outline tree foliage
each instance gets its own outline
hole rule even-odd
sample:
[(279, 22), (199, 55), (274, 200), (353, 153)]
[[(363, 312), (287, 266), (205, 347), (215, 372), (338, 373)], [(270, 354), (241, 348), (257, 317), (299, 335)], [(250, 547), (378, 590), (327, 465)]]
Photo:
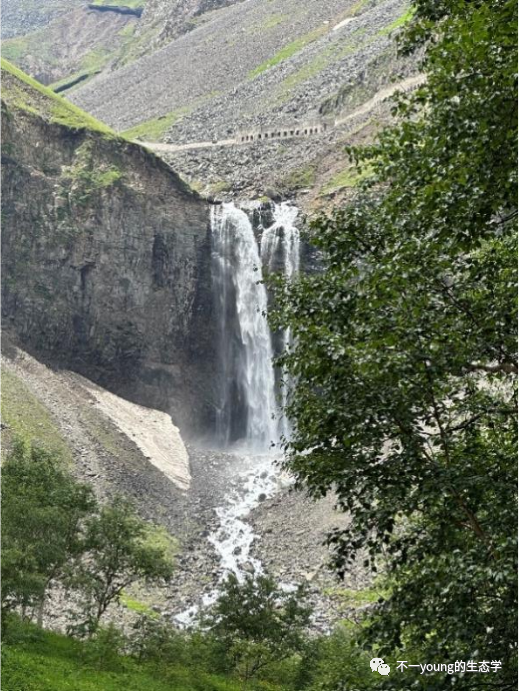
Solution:
[(173, 573), (173, 564), (163, 547), (149, 544), (147, 526), (137, 514), (132, 504), (122, 497), (116, 497), (111, 503), (102, 507), (99, 512), (88, 521), (85, 533), (85, 551), (73, 581), (74, 585), (82, 590), (84, 621), (81, 626), (90, 634), (96, 630), (103, 615), (111, 603), (118, 602), (123, 591), (137, 581), (156, 583), (168, 581)]
[[(278, 286), (275, 328), (290, 328), (295, 342), (280, 362), (297, 384), (286, 409), (294, 424), (294, 436), (287, 444), (288, 468), (316, 497), (336, 489), (339, 507), (353, 516), (349, 529), (331, 535), (338, 572), (344, 572), (359, 550), (366, 550), (371, 569), (384, 568), (393, 586), (391, 596), (380, 604), (365, 637), (384, 653), (418, 644), (430, 660), (502, 659), (504, 670), (494, 684), (513, 684), (516, 622), (516, 319), (517, 113), (515, 4), (507, 0), (420, 2), (402, 46), (406, 51), (424, 42), (426, 84), (395, 104), (395, 123), (385, 128), (372, 146), (349, 151), (359, 166), (373, 171), (349, 206), (315, 222), (309, 239), (322, 253), (324, 270)], [(445, 688), (446, 680), (435, 675), (427, 688)], [(449, 682), (467, 688), (473, 682), (460, 675)]]
[(302, 649), (305, 644), (304, 632), (310, 617), (310, 608), (304, 604), (304, 593), (301, 588), (292, 593), (285, 592), (268, 576), (247, 577), (242, 584), (233, 573), (224, 584), (222, 592), (214, 606), (204, 617), (203, 624), (216, 638), (226, 652), (227, 657), (242, 679), (246, 681), (256, 676), (268, 666), (286, 659)]
[(172, 558), (163, 542), (150, 539), (154, 533), (152, 527), (138, 516), (133, 506), (122, 497), (116, 497), (109, 505), (99, 506), (90, 487), (76, 480), (60, 458), (39, 447), (17, 439), (2, 468), (2, 611), (6, 614), (14, 609), (31, 619), (35, 612), (41, 625), (46, 597), (54, 586), (75, 590), (82, 605), (80, 613), (75, 607), (71, 613), (76, 623), (72, 628), (78, 632), (92, 634), (109, 605), (118, 601), (123, 589), (137, 581), (159, 583), (170, 578), (173, 568)]
[(45, 450), (18, 440), (2, 467), (2, 608), (4, 612), (19, 606), (24, 611), (38, 606), (40, 619), (49, 587), (64, 575), (67, 566), (81, 551), (81, 531), (84, 520), (94, 510), (95, 502), (92, 491), (89, 487), (76, 481), (61, 463)]

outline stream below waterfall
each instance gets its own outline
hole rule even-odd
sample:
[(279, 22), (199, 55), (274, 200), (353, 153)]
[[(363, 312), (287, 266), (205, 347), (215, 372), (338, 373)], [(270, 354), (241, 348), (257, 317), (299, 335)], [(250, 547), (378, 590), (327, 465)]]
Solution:
[[(289, 478), (281, 476), (277, 466), (280, 439), (289, 434), (289, 425), (282, 412), (287, 399), (287, 384), (275, 370), (274, 357), (290, 344), (290, 332), (282, 333), (276, 343), (267, 321), (269, 297), (263, 280), (264, 272), (281, 271), (290, 279), (300, 268), (300, 236), (296, 224), (298, 209), (287, 203), (274, 205), (264, 226), (260, 205), (247, 205), (243, 209), (231, 203), (213, 208), (212, 223), (215, 305), (221, 327), (219, 344), (221, 401), (217, 416), (217, 444), (237, 458), (234, 480), (222, 503), (215, 508), (217, 527), (206, 537), (218, 556), (219, 584), (231, 573), (242, 583), (247, 574), (262, 574), (264, 570), (261, 561), (250, 554), (256, 536), (247, 518), (253, 509), (289, 483)], [(217, 587), (174, 618), (180, 626), (192, 625), (201, 607), (211, 605), (217, 598), (220, 591)], [(255, 232), (252, 219), (261, 219)]]

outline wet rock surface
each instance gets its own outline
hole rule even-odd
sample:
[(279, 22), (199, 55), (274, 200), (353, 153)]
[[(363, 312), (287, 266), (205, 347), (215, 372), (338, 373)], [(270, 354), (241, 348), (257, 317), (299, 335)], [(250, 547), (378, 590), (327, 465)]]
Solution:
[[(329, 563), (331, 554), (324, 542), (329, 531), (337, 527), (347, 527), (349, 517), (335, 511), (333, 496), (316, 501), (291, 488), (291, 480), (274, 467), (269, 473), (272, 484), (272, 495), (259, 500), (244, 521), (251, 526), (255, 537), (249, 555), (243, 553), (239, 544), (233, 552), (240, 560), (241, 574), (266, 573), (285, 585), (306, 584), (310, 603), (314, 610), (312, 625), (313, 631), (327, 631), (339, 620), (345, 617), (344, 603), (335, 594), (343, 588), (359, 591), (368, 586), (371, 581), (360, 561), (346, 576), (344, 581), (339, 582)], [(184, 535), (173, 581), (162, 593), (163, 598), (159, 605), (160, 612), (174, 623), (178, 623), (178, 616), (188, 608), (201, 606), (205, 599), (217, 590), (223, 574), (222, 561), (210, 539), (222, 527), (218, 509), (227, 504), (233, 491), (244, 496), (249, 472), (254, 472), (249, 460), (241, 456), (190, 447), (192, 486), (186, 497), (185, 513), (182, 526), (176, 526), (176, 530)]]

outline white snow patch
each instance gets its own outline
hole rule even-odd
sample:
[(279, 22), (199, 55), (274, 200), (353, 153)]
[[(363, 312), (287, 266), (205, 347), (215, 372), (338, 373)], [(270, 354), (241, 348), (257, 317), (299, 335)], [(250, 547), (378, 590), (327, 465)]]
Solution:
[(189, 464), (189, 457), (179, 431), (168, 414), (127, 401), (83, 379), (83, 385), (96, 400), (96, 407), (112, 420), (121, 431), (136, 444), (145, 457), (169, 479), (183, 490), (189, 489), (191, 479)]

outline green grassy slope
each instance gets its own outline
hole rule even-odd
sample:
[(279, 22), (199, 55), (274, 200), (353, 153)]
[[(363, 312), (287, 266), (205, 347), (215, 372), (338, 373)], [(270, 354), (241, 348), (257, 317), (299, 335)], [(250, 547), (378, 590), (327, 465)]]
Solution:
[(7, 104), (37, 115), (50, 122), (57, 123), (75, 129), (90, 129), (107, 135), (116, 136), (114, 132), (109, 127), (83, 111), (79, 108), (29, 76), (6, 60), (2, 58), (1, 62), (2, 78), (2, 100)]
[(2, 379), (1, 396), (2, 418), (7, 427), (6, 433), (3, 437), (4, 449), (9, 447), (15, 436), (31, 439), (48, 450), (58, 454), (68, 462), (72, 462), (72, 452), (66, 440), (62, 434), (56, 422), (46, 408), (15, 374), (2, 367)]
[(54, 633), (41, 630), (34, 626), (12, 623), (4, 637), (2, 657), (2, 690), (8, 691), (240, 691), (240, 685), (216, 675), (206, 674), (195, 669), (179, 666), (157, 669), (150, 664), (139, 664), (129, 657), (110, 655), (109, 659), (96, 651), (94, 646)]

